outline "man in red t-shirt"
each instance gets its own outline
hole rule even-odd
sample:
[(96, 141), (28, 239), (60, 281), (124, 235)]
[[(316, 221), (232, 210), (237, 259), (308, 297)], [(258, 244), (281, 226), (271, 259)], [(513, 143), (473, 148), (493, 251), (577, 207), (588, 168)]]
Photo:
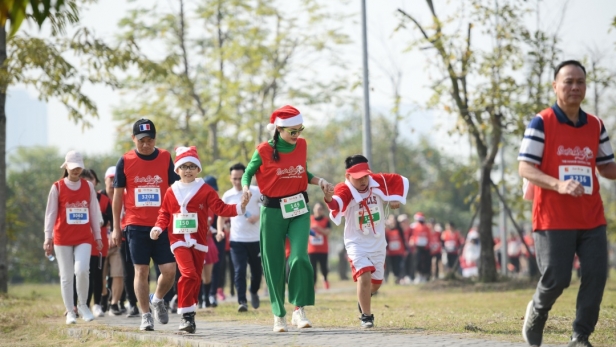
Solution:
[[(154, 123), (150, 120), (142, 118), (134, 123), (132, 140), (136, 148), (124, 154), (117, 162), (114, 180), (114, 189), (112, 209), (114, 226), (112, 236), (114, 244), (118, 247), (122, 242), (122, 233), (125, 233), (128, 246), (127, 251), (135, 269), (134, 284), (135, 292), (142, 315), (140, 330), (150, 331), (155, 329), (150, 307), (152, 306), (155, 317), (160, 324), (168, 324), (168, 314), (163, 298), (172, 287), (175, 279), (176, 265), (175, 259), (171, 251), (167, 231), (163, 232), (157, 240), (150, 239), (150, 231), (155, 224), (164, 194), (171, 184), (179, 179), (169, 152), (156, 147), (156, 129)], [(149, 285), (148, 281), (150, 258), (157, 264), (161, 273), (155, 292), (148, 299)], [(121, 218), (123, 206), (125, 215)]]
[(573, 323), (573, 334), (568, 347), (591, 346), (588, 340), (598, 320), (600, 306), (607, 278), (607, 250), (606, 223), (596, 172), (608, 179), (616, 179), (616, 165), (613, 152), (605, 126), (598, 117), (585, 113), (580, 107), (586, 93), (586, 71), (579, 61), (571, 60), (560, 63), (555, 69), (553, 87), (557, 100), (553, 106), (542, 111), (531, 120), (524, 134), (519, 154), (519, 175), (531, 183), (525, 187), (525, 198), (533, 200), (532, 217), (536, 254), (541, 276), (532, 300), (528, 304), (523, 326), (523, 336), (530, 345), (541, 345), (543, 332), (548, 313), (559, 296), (570, 283), (574, 255), (579, 255), (582, 275), (576, 306), (576, 317)]

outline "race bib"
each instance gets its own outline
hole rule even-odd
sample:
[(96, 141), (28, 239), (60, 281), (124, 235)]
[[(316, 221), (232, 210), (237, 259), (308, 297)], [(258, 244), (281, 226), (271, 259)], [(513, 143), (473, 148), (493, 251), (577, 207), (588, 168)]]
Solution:
[(89, 222), (89, 212), (88, 208), (66, 208), (66, 216), (67, 224), (74, 225), (80, 225), (85, 224)]
[[(362, 232), (366, 235), (372, 231), (372, 226), (369, 214), (363, 209), (357, 212), (357, 217), (358, 223)], [(372, 216), (372, 223), (374, 224), (375, 228), (380, 221), (381, 219), (380, 210), (378, 206), (370, 208), (370, 213)]]
[(571, 179), (575, 180), (581, 183), (584, 189), (584, 194), (592, 194), (593, 188), (593, 182), (592, 171), (591, 167), (586, 166), (566, 165), (560, 165), (559, 168), (559, 179), (563, 181)]
[(415, 244), (420, 247), (426, 247), (424, 246), (428, 245), (428, 238), (426, 237), (418, 237)]
[(319, 246), (324, 244), (324, 238), (322, 235), (318, 235), (318, 234), (314, 236), (310, 236), (310, 243), (315, 246)]
[(135, 197), (135, 207), (157, 207), (161, 206), (161, 197), (160, 188), (136, 188), (134, 193)]
[(392, 251), (396, 251), (401, 249), (401, 245), (400, 241), (397, 240), (389, 242), (389, 249)]
[(173, 234), (187, 234), (196, 233), (198, 230), (198, 222), (197, 213), (174, 213), (173, 216), (173, 226), (174, 224)]
[(280, 204), (283, 217), (286, 219), (298, 216), (304, 214), (308, 212), (307, 206), (303, 195), (304, 194), (301, 193), (288, 197), (280, 199)]
[(452, 240), (447, 240), (449, 241), (445, 241), (444, 244), (446, 251), (450, 253), (457, 251), (457, 245), (456, 241)]

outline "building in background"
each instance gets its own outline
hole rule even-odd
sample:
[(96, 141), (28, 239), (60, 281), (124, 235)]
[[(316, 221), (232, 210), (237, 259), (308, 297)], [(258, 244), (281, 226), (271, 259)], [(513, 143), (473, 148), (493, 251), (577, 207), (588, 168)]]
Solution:
[(37, 146), (48, 146), (48, 132), (47, 105), (43, 102), (33, 97), (25, 89), (9, 89), (6, 104), (7, 128), (7, 137), (6, 150), (8, 159), (16, 148), (24, 146), (26, 147)]

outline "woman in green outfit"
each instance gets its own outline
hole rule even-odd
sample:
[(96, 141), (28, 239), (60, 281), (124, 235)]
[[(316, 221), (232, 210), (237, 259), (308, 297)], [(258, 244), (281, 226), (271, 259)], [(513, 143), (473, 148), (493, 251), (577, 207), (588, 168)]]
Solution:
[(285, 280), (285, 238), (290, 238), (291, 252), (289, 259), (289, 275), (288, 282), (289, 300), (295, 307), (292, 317), (292, 324), (300, 328), (310, 328), (311, 324), (304, 310), (304, 306), (314, 305), (314, 294), (313, 271), (307, 252), (310, 222), (310, 215), (307, 204), (308, 198), (306, 191), (308, 184), (319, 185), (323, 191), (333, 190), (333, 186), (323, 179), (315, 176), (307, 171), (307, 148), (306, 141), (298, 136), (304, 130), (302, 116), (296, 108), (287, 105), (274, 111), (271, 116), (268, 130), (275, 130), (273, 139), (259, 144), (242, 178), (243, 194), (250, 198), (249, 186), (254, 175), (263, 197), (263, 205), (260, 218), (260, 245), (263, 268), (274, 316), (274, 332), (287, 332), (286, 313), (284, 306)]

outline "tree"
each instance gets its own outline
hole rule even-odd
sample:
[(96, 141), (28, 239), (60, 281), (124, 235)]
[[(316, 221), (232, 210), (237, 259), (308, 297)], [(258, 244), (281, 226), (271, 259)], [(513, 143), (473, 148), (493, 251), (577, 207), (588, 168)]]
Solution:
[[(10, 81), (10, 73), (6, 63), (7, 59), (7, 40), (6, 23), (9, 19), (11, 23), (10, 36), (16, 33), (24, 19), (31, 14), (36, 20), (40, 27), (46, 19), (52, 15), (52, 6), (50, 1), (43, 1), (43, 9), (41, 12), (38, 1), (18, 0), (10, 2), (3, 2), (0, 6), (0, 293), (7, 293), (8, 289), (8, 266), (7, 261), (6, 206), (7, 189), (6, 184), (6, 116), (5, 112), (6, 98), (6, 91)], [(60, 12), (63, 1), (59, 0), (57, 4), (53, 8), (56, 12)], [(31, 13), (26, 12), (29, 7), (31, 9)]]
[[(169, 9), (155, 6), (133, 9), (120, 23), (121, 28), (120, 41), (127, 43), (125, 48), (139, 58), (134, 66), (138, 70), (123, 81), (122, 88), (135, 97), (115, 110), (115, 118), (124, 123), (126, 132), (137, 116), (150, 117), (164, 133), (157, 142), (161, 148), (170, 148), (188, 142), (199, 147), (202, 160), (208, 163), (209, 174), (226, 174), (226, 169), (232, 161), (248, 161), (255, 147), (265, 136), (264, 126), (268, 121), (270, 113), (283, 96), (287, 100), (304, 100), (316, 104), (330, 97), (326, 91), (336, 87), (324, 78), (309, 82), (300, 80), (289, 83), (295, 69), (301, 69), (303, 73), (314, 69), (311, 65), (319, 55), (332, 51), (335, 45), (346, 41), (345, 37), (325, 22), (329, 15), (314, 1), (301, 1), (306, 10), (298, 12), (308, 16), (300, 17), (284, 12), (272, 2), (245, 0), (202, 0), (193, 2), (176, 0)], [(153, 46), (162, 48), (162, 53), (150, 50)], [(304, 22), (309, 22), (312, 27), (309, 31)], [(339, 86), (343, 82), (332, 78)]]
[[(88, 126), (87, 116), (97, 117), (97, 109), (93, 101), (81, 91), (85, 83), (98, 82), (104, 79), (113, 86), (114, 79), (109, 77), (108, 61), (119, 60), (116, 52), (101, 41), (95, 38), (85, 29), (80, 29), (70, 38), (65, 35), (68, 27), (77, 25), (79, 18), (79, 4), (90, 1), (37, 1), (33, 0), (27, 3), (23, 1), (3, 2), (4, 7), (0, 6), (4, 22), (0, 21), (0, 293), (6, 293), (8, 288), (6, 213), (6, 116), (5, 109), (7, 88), (11, 85), (18, 83), (34, 87), (38, 92), (41, 99), (57, 98), (68, 108), (70, 119), (82, 123), (84, 127)], [(7, 13), (11, 15), (11, 30), (16, 31), (23, 17), (35, 18), (41, 26), (45, 20), (51, 24), (51, 37), (41, 38), (23, 34), (8, 37), (5, 29)], [(67, 59), (69, 54), (84, 58), (88, 65), (78, 68)]]
[[(522, 25), (524, 16), (527, 10), (524, 5), (513, 1), (491, 1), (475, 0), (464, 3), (452, 18), (440, 19), (432, 0), (425, 0), (433, 20), (429, 26), (424, 26), (412, 15), (400, 9), (398, 11), (402, 16), (401, 28), (409, 22), (420, 31), (422, 37), (416, 44), (428, 43), (437, 58), (435, 65), (441, 76), (433, 86), (435, 93), (430, 103), (458, 116), (457, 131), (470, 133), (477, 156), (479, 168), (479, 228), (481, 248), (479, 279), (485, 282), (495, 282), (497, 278), (493, 248), (492, 226), (494, 218), (491, 175), (495, 159), (501, 145), (504, 132), (508, 125), (518, 123), (520, 116), (513, 107), (520, 92), (515, 74), (523, 65), (522, 48), (525, 29)], [(491, 42), (491, 47), (484, 49), (472, 44), (471, 35), (477, 27), (481, 28), (481, 32), (475, 35), (486, 35)], [(448, 25), (457, 26), (459, 21), (464, 23), (465, 30), (463, 36), (456, 31), (452, 32)], [(469, 4), (470, 9), (466, 8), (464, 4)]]

